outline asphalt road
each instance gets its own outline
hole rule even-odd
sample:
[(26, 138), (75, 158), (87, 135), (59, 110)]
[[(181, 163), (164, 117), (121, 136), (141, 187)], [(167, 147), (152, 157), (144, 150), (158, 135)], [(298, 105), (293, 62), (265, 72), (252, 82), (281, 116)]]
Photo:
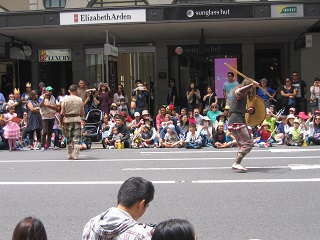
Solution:
[(155, 223), (171, 218), (183, 218), (189, 220), (195, 227), (199, 240), (228, 239), (246, 240), (251, 239), (283, 239), (298, 240), (305, 239), (312, 240), (320, 239), (320, 147), (295, 147), (277, 146), (269, 148), (255, 148), (242, 162), (250, 170), (246, 173), (232, 171), (230, 167), (236, 153), (236, 148), (224, 150), (205, 148), (200, 150), (172, 149), (139, 149), (107, 150), (96, 144), (93, 149), (81, 152), (79, 160), (66, 160), (66, 150), (0, 152), (0, 223), (1, 229), (0, 240), (10, 240), (15, 226), (23, 217), (31, 215), (40, 218), (46, 226), (49, 240), (72, 240), (81, 239), (83, 227), (90, 218), (115, 205), (117, 192), (122, 182), (132, 176), (141, 176), (154, 182), (156, 192), (154, 200), (140, 222)]

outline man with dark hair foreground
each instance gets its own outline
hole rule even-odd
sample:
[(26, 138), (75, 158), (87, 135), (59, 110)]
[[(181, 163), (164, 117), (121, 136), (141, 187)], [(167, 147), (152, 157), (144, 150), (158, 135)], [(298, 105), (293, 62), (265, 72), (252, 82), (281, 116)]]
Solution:
[(145, 212), (150, 203), (153, 199), (155, 190), (153, 184), (145, 179), (140, 177), (132, 177), (125, 181), (121, 186), (118, 193), (118, 203), (117, 207), (113, 207), (93, 218), (85, 225), (82, 240), (108, 240), (110, 239), (115, 240), (151, 240), (151, 232), (136, 222)]

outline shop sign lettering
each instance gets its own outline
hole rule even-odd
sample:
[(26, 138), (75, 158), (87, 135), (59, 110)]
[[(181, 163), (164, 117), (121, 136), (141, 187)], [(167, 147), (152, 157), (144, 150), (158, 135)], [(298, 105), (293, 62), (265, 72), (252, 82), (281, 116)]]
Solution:
[(42, 49), (40, 50), (39, 51), (39, 62), (57, 62), (72, 61), (71, 50), (72, 49)]

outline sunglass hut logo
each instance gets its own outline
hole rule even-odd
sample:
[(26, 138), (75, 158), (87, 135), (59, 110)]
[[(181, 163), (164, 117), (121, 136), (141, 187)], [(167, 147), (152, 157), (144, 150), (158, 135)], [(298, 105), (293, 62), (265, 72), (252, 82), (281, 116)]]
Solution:
[(186, 16), (190, 18), (195, 17), (204, 16), (204, 17), (221, 16), (230, 15), (230, 9), (224, 9), (210, 10), (212, 9), (204, 10), (190, 10), (192, 9), (188, 10), (187, 9)]

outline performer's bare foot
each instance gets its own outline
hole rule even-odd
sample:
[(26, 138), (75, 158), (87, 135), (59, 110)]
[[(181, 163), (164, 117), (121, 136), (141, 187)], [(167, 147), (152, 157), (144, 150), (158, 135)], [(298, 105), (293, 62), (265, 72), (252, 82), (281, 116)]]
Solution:
[(70, 154), (68, 154), (68, 159), (73, 159), (73, 156)]
[(232, 169), (234, 170), (247, 171), (248, 169), (244, 167), (240, 164), (235, 163), (232, 165)]

